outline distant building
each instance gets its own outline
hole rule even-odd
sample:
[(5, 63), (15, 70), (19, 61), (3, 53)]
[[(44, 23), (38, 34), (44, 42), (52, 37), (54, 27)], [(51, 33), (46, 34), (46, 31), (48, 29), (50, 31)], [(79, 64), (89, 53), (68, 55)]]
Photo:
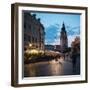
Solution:
[(60, 42), (61, 48), (61, 52), (65, 52), (67, 50), (68, 46), (68, 42), (67, 33), (65, 28), (65, 24), (63, 23), (61, 30)]
[(55, 49), (54, 47), (55, 51), (61, 51), (61, 45), (55, 45)]
[(45, 45), (45, 50), (54, 50), (55, 46), (53, 45)]
[(40, 19), (41, 18), (37, 19), (36, 16), (36, 14), (30, 14), (30, 12), (27, 12), (27, 11), (23, 13), (23, 22), (24, 28), (23, 26), (24, 30), (24, 49), (26, 49), (30, 46), (29, 45), (33, 48), (36, 48), (40, 50), (44, 50), (44, 41), (45, 37), (44, 26), (41, 24)]
[(76, 37), (75, 39), (71, 44), (71, 48), (72, 52), (77, 53), (75, 54), (80, 54), (80, 37)]

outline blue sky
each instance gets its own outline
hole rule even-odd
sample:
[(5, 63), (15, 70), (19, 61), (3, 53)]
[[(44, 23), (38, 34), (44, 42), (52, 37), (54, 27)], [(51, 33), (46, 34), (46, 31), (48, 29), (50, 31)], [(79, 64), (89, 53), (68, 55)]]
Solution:
[(65, 23), (67, 33), (68, 37), (68, 46), (70, 46), (72, 41), (73, 41), (75, 37), (80, 35), (80, 15), (78, 14), (67, 14), (57, 13), (53, 13), (39, 12), (32, 12), (36, 14), (36, 18), (40, 18), (41, 22), (43, 25), (44, 26), (46, 35), (45, 36), (45, 44), (50, 44), (57, 45), (58, 44), (59, 46), (60, 42), (60, 33), (63, 22)]

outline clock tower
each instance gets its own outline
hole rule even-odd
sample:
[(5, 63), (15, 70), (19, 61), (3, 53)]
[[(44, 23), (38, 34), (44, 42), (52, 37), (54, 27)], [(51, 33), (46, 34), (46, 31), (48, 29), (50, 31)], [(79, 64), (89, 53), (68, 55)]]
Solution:
[(68, 42), (67, 33), (65, 28), (65, 24), (63, 22), (60, 34), (60, 40), (61, 52), (65, 52), (67, 50), (68, 46)]

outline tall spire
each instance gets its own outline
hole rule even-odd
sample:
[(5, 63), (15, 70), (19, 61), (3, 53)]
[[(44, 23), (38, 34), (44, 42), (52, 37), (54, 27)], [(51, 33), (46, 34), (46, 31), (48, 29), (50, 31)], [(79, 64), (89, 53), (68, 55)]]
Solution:
[(65, 25), (64, 22), (63, 22), (61, 30), (60, 40), (61, 52), (65, 52), (67, 50), (68, 46), (68, 42), (67, 33), (65, 29)]
[(63, 28), (65, 28), (65, 25), (63, 21)]
[(65, 31), (65, 25), (63, 21), (62, 27), (62, 31)]

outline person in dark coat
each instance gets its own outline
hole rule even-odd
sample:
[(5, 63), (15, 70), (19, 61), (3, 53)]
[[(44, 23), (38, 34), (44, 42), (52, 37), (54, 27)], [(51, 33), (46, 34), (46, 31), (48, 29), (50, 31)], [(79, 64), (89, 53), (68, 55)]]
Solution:
[(77, 57), (77, 53), (76, 48), (73, 48), (72, 55), (71, 59), (72, 58), (73, 71), (74, 73), (76, 71), (76, 67)]

